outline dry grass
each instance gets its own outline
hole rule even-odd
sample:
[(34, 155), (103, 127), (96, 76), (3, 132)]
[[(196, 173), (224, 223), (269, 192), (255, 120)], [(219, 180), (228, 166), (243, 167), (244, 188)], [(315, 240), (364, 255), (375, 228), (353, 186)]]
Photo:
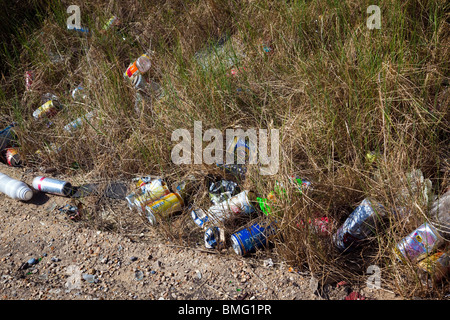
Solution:
[[(280, 168), (276, 176), (262, 176), (251, 166), (241, 188), (250, 188), (263, 197), (273, 190), (276, 180), (287, 182), (286, 177), (294, 173), (313, 182), (314, 190), (299, 197), (292, 186), (287, 188), (287, 198), (279, 202), (276, 211), (281, 231), (274, 242), (278, 253), (293, 266), (308, 269), (325, 282), (344, 280), (364, 283), (367, 267), (374, 264), (382, 268), (383, 286), (408, 297), (419, 295), (440, 298), (448, 289), (448, 282), (433, 288), (424, 287), (418, 279), (416, 267), (399, 264), (391, 251), (394, 245), (424, 221), (429, 206), (414, 195), (404, 204), (412, 214), (408, 221), (389, 215), (363, 247), (350, 254), (340, 254), (331, 243), (331, 237), (320, 237), (310, 230), (299, 228), (298, 223), (319, 216), (329, 217), (335, 231), (358, 204), (366, 197), (372, 197), (389, 209), (398, 207), (396, 194), (406, 185), (402, 181), (411, 170), (420, 169), (432, 182), (435, 195), (441, 194), (449, 185), (449, 89), (450, 27), (448, 23), (448, 4), (444, 1), (381, 1), (382, 25), (381, 30), (368, 30), (366, 25), (368, 1), (312, 2), (230, 1), (152, 1), (129, 0), (125, 1), (83, 1), (80, 5), (83, 25), (93, 31), (87, 36), (65, 29), (66, 7), (75, 1), (62, 1), (57, 5), (42, 9), (38, 27), (17, 32), (12, 43), (15, 51), (5, 49), (2, 55), (10, 68), (1, 81), (0, 105), (3, 125), (16, 120), (22, 156), (29, 167), (52, 166), (69, 175), (74, 174), (103, 179), (127, 178), (146, 174), (162, 175), (172, 182), (193, 173), (201, 181), (206, 174), (220, 173), (215, 166), (201, 165), (175, 166), (171, 160), (171, 133), (182, 127), (193, 132), (194, 121), (202, 121), (203, 129), (256, 128), (280, 130)], [(139, 112), (135, 112), (135, 91), (121, 76), (129, 63), (145, 51), (152, 51), (152, 66), (148, 77), (161, 85), (165, 93), (163, 99), (149, 98)], [(216, 58), (213, 68), (203, 69), (195, 54), (226, 36), (242, 70), (234, 77), (229, 75), (229, 67)], [(186, 207), (185, 213), (158, 226), (163, 234), (183, 243), (201, 242)], [(32, 119), (32, 113), (40, 104), (41, 96), (48, 92), (56, 94), (65, 107), (52, 120), (52, 127)], [(97, 117), (72, 135), (62, 129), (64, 125), (91, 110), (96, 110)], [(200, 183), (198, 191), (189, 201), (189, 205), (209, 207), (206, 184)], [(117, 15), (123, 23), (104, 34), (97, 32), (111, 15)], [(73, 101), (69, 92), (82, 82), (88, 98), (81, 102)], [(54, 142), (62, 147), (60, 153), (37, 156), (35, 151)], [(31, 68), (35, 73), (33, 90), (25, 93), (23, 73)], [(376, 164), (369, 165), (365, 155), (372, 150), (380, 153)], [(271, 46), (268, 54), (262, 45)]]

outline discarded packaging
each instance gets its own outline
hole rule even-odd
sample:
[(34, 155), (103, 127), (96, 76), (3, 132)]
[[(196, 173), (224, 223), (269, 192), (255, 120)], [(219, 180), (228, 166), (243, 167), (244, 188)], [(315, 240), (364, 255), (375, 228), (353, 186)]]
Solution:
[(95, 115), (95, 113), (96, 112), (92, 111), (83, 116), (78, 118), (65, 126), (64, 125), (64, 130), (71, 132), (76, 129), (77, 129), (82, 126), (83, 122), (91, 120)]
[[(286, 193), (286, 191), (283, 186), (281, 182), (276, 181), (275, 190), (270, 192), (267, 196), (267, 198), (262, 198), (258, 197), (257, 200), (259, 204), (260, 208), (265, 215), (269, 215), (272, 211), (270, 204), (276, 203), (277, 198), (275, 192), (280, 196)], [(300, 194), (310, 188), (311, 188), (311, 184), (309, 181), (303, 180), (298, 176), (292, 174), (289, 178), (290, 182), (296, 185)]]
[(333, 236), (333, 240), (337, 247), (341, 250), (349, 249), (351, 245), (370, 236), (374, 231), (378, 219), (384, 214), (382, 205), (365, 198), (350, 215)]
[(225, 246), (225, 232), (223, 228), (221, 228), (214, 226), (215, 227), (208, 228), (205, 232), (204, 237), (205, 247), (209, 249), (217, 249), (219, 250), (224, 248)]
[(87, 97), (85, 93), (83, 93), (84, 89), (81, 85), (79, 85), (74, 89), (73, 89), (71, 94), (73, 99), (77, 101), (80, 101), (86, 99), (86, 97)]
[(7, 148), (6, 151), (5, 157), (8, 165), (13, 167), (17, 167), (21, 166), (21, 162), (19, 152), (17, 148)]
[(438, 231), (441, 235), (450, 240), (450, 188), (447, 192), (434, 201), (431, 207), (430, 211), (431, 223)]
[(32, 71), (26, 71), (25, 74), (25, 87), (26, 91), (30, 91), (31, 89), (32, 84), (34, 79), (34, 72)]
[(438, 282), (442, 281), (450, 272), (450, 257), (449, 252), (439, 251), (422, 260), (418, 263), (418, 267), (424, 272), (430, 275), (432, 279)]
[(441, 245), (443, 244), (444, 240), (434, 228), (429, 223), (424, 223), (411, 233), (400, 241), (394, 249), (399, 259), (402, 261), (408, 260), (412, 262), (420, 260), (432, 253)]
[(46, 102), (33, 112), (33, 117), (37, 120), (38, 120), (44, 117), (50, 118), (57, 114), (58, 112), (58, 108), (56, 102), (55, 104), (53, 100), (49, 100)]
[(72, 185), (68, 182), (51, 178), (40, 176), (34, 178), (32, 184), (33, 188), (42, 192), (49, 193), (57, 195), (65, 196), (69, 196), (73, 190)]
[(5, 174), (0, 173), (0, 191), (5, 194), (14, 199), (26, 201), (30, 200), (33, 196), (33, 192), (26, 183), (19, 180), (14, 179)]
[(231, 235), (231, 242), (233, 250), (239, 255), (245, 255), (249, 253), (254, 252), (259, 248), (266, 247), (270, 238), (276, 234), (277, 230), (276, 226), (276, 222), (265, 221), (261, 221), (239, 231)]
[(238, 186), (236, 182), (225, 180), (221, 180), (216, 182), (212, 182), (209, 187), (209, 196), (212, 202), (216, 205), (231, 198), (231, 197), (235, 195), (237, 190), (238, 190)]
[(178, 193), (169, 193), (158, 200), (151, 203), (145, 206), (145, 213), (148, 220), (152, 225), (156, 224), (158, 220), (165, 219), (169, 217), (173, 214), (177, 212), (181, 211), (184, 204), (183, 200)]
[(170, 191), (165, 182), (161, 179), (155, 179), (149, 183), (142, 186), (141, 189), (141, 194), (136, 196), (134, 200), (134, 205), (138, 211), (143, 212), (145, 211), (145, 207), (149, 205), (153, 202), (170, 193)]
[(3, 152), (6, 148), (11, 147), (15, 145), (16, 137), (13, 127), (16, 125), (13, 123), (1, 131), (0, 132), (0, 152)]
[(195, 185), (197, 180), (194, 175), (189, 175), (189, 176), (182, 180), (177, 182), (172, 185), (172, 190), (180, 195), (183, 200), (185, 200), (193, 191), (194, 193)]
[(116, 26), (120, 24), (120, 21), (118, 17), (114, 16), (112, 16), (104, 25), (102, 30), (106, 31), (107, 30), (112, 26)]
[(253, 200), (254, 196), (252, 192), (245, 190), (229, 199), (217, 205), (212, 206), (206, 211), (202, 209), (196, 209), (191, 211), (191, 216), (196, 224), (201, 227), (204, 228), (207, 222), (210, 223), (216, 223), (220, 221), (224, 221), (234, 215), (239, 214), (245, 214), (247, 215), (251, 213), (256, 209), (251, 205), (250, 200)]
[(132, 80), (134, 76), (140, 75), (139, 74), (139, 73), (143, 74), (147, 72), (150, 69), (151, 65), (150, 57), (146, 54), (142, 54), (138, 59), (128, 66), (128, 67), (124, 74), (124, 77), (129, 79)]

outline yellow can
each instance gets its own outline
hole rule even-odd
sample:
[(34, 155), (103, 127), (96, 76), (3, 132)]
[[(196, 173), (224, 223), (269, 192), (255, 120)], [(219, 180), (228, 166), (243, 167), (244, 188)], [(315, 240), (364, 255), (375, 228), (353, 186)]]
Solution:
[(146, 206), (153, 202), (170, 193), (170, 191), (167, 186), (165, 182), (160, 179), (156, 179), (141, 187), (142, 194), (136, 197), (134, 201), (135, 206), (139, 211), (143, 212), (145, 207)]
[(158, 217), (158, 220), (166, 218), (173, 214), (182, 210), (183, 201), (179, 194), (175, 193), (169, 193), (160, 199), (150, 204), (145, 207), (146, 213), (147, 218), (153, 226), (156, 222)]

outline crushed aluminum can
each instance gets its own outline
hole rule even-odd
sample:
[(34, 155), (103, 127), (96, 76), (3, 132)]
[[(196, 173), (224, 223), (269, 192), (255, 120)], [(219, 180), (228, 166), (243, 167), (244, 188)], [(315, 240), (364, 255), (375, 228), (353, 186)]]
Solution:
[(158, 220), (165, 219), (169, 217), (173, 214), (182, 210), (184, 203), (182, 199), (179, 194), (175, 193), (169, 193), (158, 200), (151, 203), (145, 206), (145, 214), (148, 220), (152, 225), (156, 224)]
[(142, 186), (141, 189), (142, 194), (137, 196), (134, 201), (134, 205), (140, 212), (144, 212), (146, 206), (159, 199), (169, 194), (170, 192), (165, 182), (160, 179), (155, 179), (149, 183)]
[(238, 191), (238, 186), (236, 182), (225, 180), (219, 180), (221, 181), (212, 182), (209, 187), (209, 195), (210, 199), (214, 205), (216, 205), (231, 198), (234, 194), (235, 196), (237, 189)]
[(231, 243), (232, 247), (237, 254), (243, 256), (255, 251), (260, 248), (267, 247), (269, 239), (277, 233), (276, 222), (265, 221), (261, 221), (239, 231), (238, 231), (231, 235)]
[(68, 182), (41, 176), (37, 176), (39, 177), (34, 178), (32, 184), (33, 188), (40, 191), (57, 195), (68, 196), (72, 193), (73, 189), (71, 184)]
[(225, 248), (225, 232), (223, 228), (221, 228), (214, 226), (215, 227), (208, 228), (205, 232), (204, 237), (205, 247), (209, 249), (215, 249), (220, 250), (224, 248)]
[(253, 193), (247, 190), (245, 190), (229, 199), (217, 205), (210, 207), (206, 212), (202, 209), (196, 209), (191, 211), (191, 216), (195, 223), (200, 227), (205, 228), (207, 222), (210, 223), (216, 223), (220, 221), (223, 221), (237, 214), (243, 214), (247, 215), (251, 213), (255, 210), (251, 204), (249, 199), (253, 199)]
[(434, 252), (444, 241), (440, 234), (428, 223), (424, 223), (400, 241), (397, 245), (394, 250), (400, 260), (404, 262), (407, 260), (411, 261), (411, 262), (420, 260), (430, 254)]
[(345, 221), (344, 223), (333, 236), (333, 241), (340, 250), (348, 250), (353, 244), (365, 239), (371, 235), (376, 226), (377, 221), (379, 217), (384, 215), (383, 206), (366, 198), (358, 206)]

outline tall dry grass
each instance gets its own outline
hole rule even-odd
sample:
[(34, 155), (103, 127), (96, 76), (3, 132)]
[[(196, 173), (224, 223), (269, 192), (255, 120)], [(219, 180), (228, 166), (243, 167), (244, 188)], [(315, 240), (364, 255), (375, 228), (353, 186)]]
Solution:
[[(413, 194), (404, 205), (411, 213), (409, 221), (390, 214), (360, 249), (348, 254), (338, 252), (329, 237), (321, 237), (298, 223), (319, 216), (329, 217), (335, 231), (358, 204), (366, 197), (376, 199), (390, 211), (399, 206), (397, 196), (405, 185), (406, 173), (418, 168), (433, 182), (433, 192), (438, 196), (448, 187), (449, 169), (449, 44), (448, 4), (444, 1), (380, 1), (382, 25), (380, 30), (369, 30), (366, 26), (368, 1), (189, 1), (154, 1), (129, 0), (120, 2), (106, 1), (59, 1), (39, 10), (35, 27), (17, 26), (11, 46), (1, 53), (9, 72), (2, 80), (0, 105), (3, 125), (16, 120), (22, 156), (29, 167), (52, 166), (69, 175), (115, 179), (151, 174), (162, 175), (172, 182), (193, 173), (201, 182), (207, 174), (224, 174), (213, 165), (173, 165), (171, 158), (173, 130), (184, 128), (193, 132), (194, 121), (202, 121), (203, 129), (256, 128), (280, 130), (280, 167), (276, 176), (262, 176), (252, 166), (240, 187), (252, 189), (263, 198), (273, 189), (276, 181), (284, 181), (287, 194), (274, 209), (281, 230), (274, 242), (278, 256), (297, 268), (310, 270), (323, 284), (344, 279), (364, 285), (368, 266), (376, 264), (382, 268), (383, 286), (408, 297), (419, 295), (441, 297), (448, 289), (448, 282), (429, 288), (418, 279), (416, 267), (399, 264), (392, 252), (396, 243), (424, 221), (429, 204)], [(165, 95), (161, 99), (151, 98), (135, 112), (135, 91), (122, 77), (127, 65), (144, 52), (152, 52), (152, 66), (148, 77), (162, 86)], [(201, 242), (201, 238), (185, 210), (185, 214), (158, 227), (164, 235), (182, 243)], [(48, 92), (56, 94), (64, 106), (49, 126), (32, 120), (32, 113), (40, 104), (41, 95)], [(92, 31), (88, 36), (66, 29), (67, 5), (80, 5), (83, 25)], [(72, 135), (62, 129), (67, 123), (94, 109), (98, 116)], [(229, 67), (214, 44), (225, 39), (237, 67), (246, 68), (230, 77)], [(294, 173), (311, 181), (315, 189), (300, 196), (285, 178)], [(187, 206), (210, 206), (205, 183), (201, 183)], [(210, 68), (204, 68), (196, 57), (207, 48), (217, 56)], [(103, 34), (98, 32), (112, 15), (118, 16), (123, 24)], [(82, 82), (88, 98), (81, 102), (74, 101), (69, 93)], [(25, 93), (23, 73), (31, 68), (35, 73), (33, 90)], [(52, 142), (62, 147), (59, 153), (34, 153)], [(371, 165), (365, 155), (373, 150), (380, 155)]]

